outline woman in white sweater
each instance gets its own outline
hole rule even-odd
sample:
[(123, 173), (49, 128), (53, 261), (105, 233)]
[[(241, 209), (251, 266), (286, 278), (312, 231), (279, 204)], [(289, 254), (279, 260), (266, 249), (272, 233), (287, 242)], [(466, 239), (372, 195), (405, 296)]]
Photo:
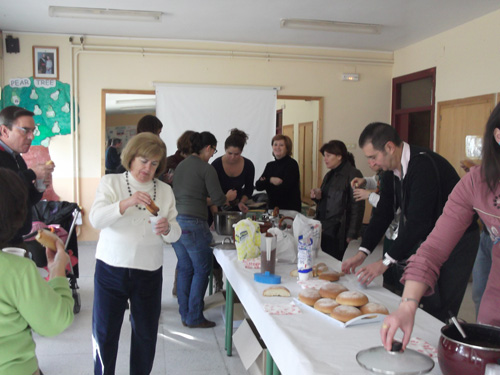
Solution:
[[(130, 318), (132, 329), (130, 357), (130, 373), (139, 374), (149, 374), (153, 365), (161, 306), (163, 250), (163, 242), (176, 242), (182, 233), (176, 219), (177, 213), (174, 196), (171, 187), (156, 178), (163, 173), (166, 162), (166, 146), (158, 136), (151, 133), (141, 133), (132, 138), (126, 146), (121, 155), (122, 164), (128, 170), (121, 174), (110, 174), (102, 177), (89, 217), (92, 226), (101, 230), (96, 252), (96, 260), (93, 315), (94, 371), (97, 374), (114, 374), (120, 331), (128, 301), (130, 301)], [(150, 222), (151, 213), (145, 208), (153, 200), (160, 209), (158, 213), (159, 219), (153, 232)]]

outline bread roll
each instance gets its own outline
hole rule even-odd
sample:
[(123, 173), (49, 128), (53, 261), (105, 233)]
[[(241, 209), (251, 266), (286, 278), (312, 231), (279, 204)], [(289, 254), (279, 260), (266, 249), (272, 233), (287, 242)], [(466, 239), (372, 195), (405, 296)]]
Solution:
[(338, 272), (331, 270), (327, 270), (329, 271), (325, 271), (320, 274), (319, 275), (319, 279), (324, 280), (333, 281), (337, 281), (340, 279), (340, 275)]
[(291, 296), (290, 292), (286, 287), (282, 286), (270, 286), (263, 291), (263, 296), (272, 296), (289, 297)]
[(324, 298), (329, 298), (336, 299), (337, 296), (341, 293), (348, 290), (346, 287), (341, 284), (333, 283), (329, 283), (324, 285), (319, 289), (320, 296)]
[(146, 205), (146, 208), (152, 215), (157, 216), (159, 211), (159, 208), (158, 208), (153, 200), (150, 201), (152, 202), (148, 205)]
[(336, 301), (341, 305), (354, 306), (358, 307), (366, 304), (369, 302), (368, 297), (364, 294), (360, 292), (356, 291), (346, 291), (341, 293), (336, 297)]
[(298, 277), (298, 271), (299, 270), (295, 269), (291, 271), (290, 272), (290, 276), (294, 277)]
[(49, 230), (45, 229), (39, 229), (37, 234), (35, 238), (39, 243), (45, 247), (46, 247), (55, 252), (57, 251), (56, 242), (60, 240), (62, 244), (62, 241), (57, 235)]
[(300, 291), (298, 295), (299, 300), (304, 303), (310, 306), (314, 306), (315, 302), (321, 298), (321, 297), (318, 290), (314, 289), (305, 289), (301, 291)]
[(360, 307), (360, 311), (364, 314), (376, 314), (374, 313), (388, 315), (389, 313), (388, 309), (384, 306), (378, 303), (372, 302), (370, 302)]
[(314, 307), (315, 309), (319, 311), (327, 314), (331, 314), (332, 310), (339, 305), (334, 299), (328, 298), (321, 298), (315, 302)]
[(330, 315), (337, 320), (338, 320), (345, 323), (346, 322), (363, 314), (361, 312), (357, 307), (351, 306), (340, 305), (340, 306), (335, 307), (332, 311)]
[(328, 266), (324, 265), (317, 265), (317, 272), (318, 276), (322, 275), (324, 273), (329, 271), (329, 270)]

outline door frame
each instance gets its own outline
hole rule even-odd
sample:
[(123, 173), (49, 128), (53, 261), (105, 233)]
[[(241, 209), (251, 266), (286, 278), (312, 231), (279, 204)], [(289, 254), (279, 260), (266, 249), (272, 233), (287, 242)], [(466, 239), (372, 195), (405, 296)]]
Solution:
[[(304, 96), (282, 95), (277, 95), (277, 99), (290, 100), (295, 100), (318, 101), (319, 106), (318, 111), (317, 137), (318, 138), (312, 141), (317, 145), (318, 150), (320, 149), (323, 143), (323, 138), (324, 98), (315, 96)], [(316, 160), (316, 169), (313, 175), (313, 181), (316, 181), (316, 186), (321, 186), (322, 178), (323, 177), (320, 172), (321, 166), (322, 157), (319, 151)]]
[[(394, 78), (392, 84), (392, 111), (391, 120), (392, 126), (396, 128), (401, 138), (405, 141), (408, 139), (408, 132), (409, 118), (412, 113), (427, 111), (430, 111), (430, 135), (428, 148), (434, 149), (435, 98), (436, 74), (436, 67)], [(401, 101), (401, 86), (402, 84), (423, 79), (431, 77), (433, 85), (431, 97), (431, 104), (432, 105), (405, 109), (400, 109)], [(397, 121), (399, 117), (401, 120)], [(404, 130), (400, 129), (402, 126)]]

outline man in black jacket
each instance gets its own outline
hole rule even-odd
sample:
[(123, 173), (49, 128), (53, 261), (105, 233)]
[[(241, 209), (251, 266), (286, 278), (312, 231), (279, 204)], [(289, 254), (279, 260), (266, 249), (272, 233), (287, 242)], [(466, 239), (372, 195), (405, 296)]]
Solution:
[[(397, 209), (401, 209), (400, 221), (398, 235), (391, 248), (384, 255), (384, 259), (364, 267), (356, 273), (361, 283), (368, 284), (377, 276), (384, 274), (384, 285), (395, 292), (401, 292), (403, 287), (399, 282), (407, 259), (413, 254), (431, 231), (441, 213), (448, 196), (459, 180), (459, 176), (449, 162), (438, 154), (417, 146), (410, 145), (402, 141), (394, 128), (387, 124), (379, 123), (372, 123), (365, 128), (359, 139), (359, 145), (370, 163), (392, 173), (386, 173), (381, 185), (389, 187), (381, 190), (381, 197), (374, 215), (371, 219), (357, 254), (342, 264), (342, 271), (352, 274), (376, 246), (392, 220)], [(461, 304), (476, 254), (471, 248), (476, 249), (480, 234), (475, 221), (464, 235), (453, 251), (449, 259), (443, 266), (433, 295), (422, 299), (420, 307), (444, 322), (448, 317), (448, 311), (457, 314)]]
[(28, 189), (28, 204), (27, 215), (24, 224), (14, 237), (9, 241), (9, 245), (19, 247), (24, 247), (22, 236), (30, 232), (32, 225), (32, 206), (36, 204), (42, 197), (44, 189), (40, 188), (41, 192), (35, 187), (36, 179), (41, 180), (46, 186), (50, 181), (50, 175), (54, 169), (54, 163), (47, 164), (43, 163), (35, 165), (29, 170), (21, 155), (29, 151), (32, 142), (34, 138), (35, 125), (33, 119), (34, 113), (23, 108), (14, 106), (9, 106), (0, 111), (0, 167), (11, 169), (19, 175), (26, 185)]

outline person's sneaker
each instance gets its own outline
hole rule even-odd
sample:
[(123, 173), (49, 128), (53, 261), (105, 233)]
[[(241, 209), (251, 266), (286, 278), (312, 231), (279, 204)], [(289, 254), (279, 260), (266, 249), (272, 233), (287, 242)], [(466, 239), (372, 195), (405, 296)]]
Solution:
[(201, 323), (194, 325), (188, 325), (189, 328), (211, 328), (216, 326), (216, 323), (212, 321), (206, 320)]

